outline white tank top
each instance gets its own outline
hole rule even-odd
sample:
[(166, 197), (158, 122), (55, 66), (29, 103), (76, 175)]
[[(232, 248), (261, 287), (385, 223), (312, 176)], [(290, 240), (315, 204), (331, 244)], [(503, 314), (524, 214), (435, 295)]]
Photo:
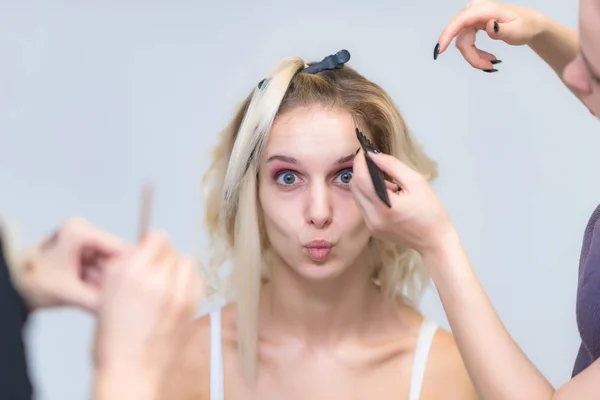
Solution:
[[(210, 339), (210, 400), (224, 400), (224, 385), (222, 353), (221, 318), (221, 310), (220, 309), (210, 313), (210, 328), (211, 332)], [(432, 321), (424, 319), (419, 335), (415, 352), (411, 377), (410, 390), (408, 400), (419, 400), (422, 388), (426, 365), (429, 353), (438, 325)]]

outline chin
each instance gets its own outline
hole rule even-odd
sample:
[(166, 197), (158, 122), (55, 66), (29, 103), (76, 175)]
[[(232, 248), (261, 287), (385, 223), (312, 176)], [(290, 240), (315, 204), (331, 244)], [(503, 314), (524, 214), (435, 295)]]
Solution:
[(297, 263), (294, 269), (296, 273), (305, 279), (321, 281), (333, 279), (343, 274), (345, 269), (340, 262), (331, 261), (327, 261), (316, 263), (310, 260), (308, 261), (304, 260), (298, 263)]

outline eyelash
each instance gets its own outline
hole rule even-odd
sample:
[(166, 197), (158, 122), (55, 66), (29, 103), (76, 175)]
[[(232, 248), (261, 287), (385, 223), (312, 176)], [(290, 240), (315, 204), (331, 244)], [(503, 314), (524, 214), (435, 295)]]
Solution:
[[(274, 179), (276, 184), (286, 189), (292, 189), (298, 184), (295, 182), (291, 184), (287, 184), (279, 182), (279, 178), (287, 174), (292, 174), (298, 178), (296, 179), (300, 179), (295, 171), (289, 170), (282, 170), (275, 174)], [(352, 173), (352, 168), (349, 168), (338, 171), (335, 176), (338, 177), (345, 173)], [(341, 187), (348, 188), (349, 183), (338, 183)], [(351, 176), (350, 180), (353, 178)]]

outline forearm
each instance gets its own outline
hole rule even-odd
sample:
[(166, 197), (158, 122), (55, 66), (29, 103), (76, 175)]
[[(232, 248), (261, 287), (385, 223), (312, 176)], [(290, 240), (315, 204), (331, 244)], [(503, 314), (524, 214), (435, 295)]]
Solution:
[(94, 381), (94, 400), (118, 400), (122, 399), (133, 400), (156, 400), (160, 398), (159, 384), (156, 379), (134, 371), (100, 371), (96, 373)]
[(484, 289), (471, 266), (458, 234), (453, 233), (442, 248), (423, 254), (423, 261), (432, 275), (453, 332), (468, 371), (475, 387), (483, 399), (504, 400), (522, 399), (533, 400), (551, 400), (554, 390), (550, 384), (523, 353), (504, 327)]
[(539, 28), (539, 32), (529, 45), (531, 49), (549, 65), (562, 80), (562, 75), (565, 68), (577, 55), (579, 50), (579, 40), (577, 32), (558, 23), (540, 14), (538, 21)]

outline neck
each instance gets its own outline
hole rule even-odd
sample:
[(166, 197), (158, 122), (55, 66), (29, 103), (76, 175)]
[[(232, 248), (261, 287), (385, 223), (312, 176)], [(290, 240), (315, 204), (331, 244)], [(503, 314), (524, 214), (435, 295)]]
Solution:
[(280, 261), (272, 265), (270, 280), (265, 284), (261, 293), (261, 325), (269, 336), (275, 334), (289, 336), (300, 340), (306, 345), (321, 346), (360, 335), (372, 317), (381, 298), (380, 291), (370, 280), (370, 270), (366, 268), (367, 260), (366, 255), (359, 258), (356, 263), (337, 277), (320, 281), (306, 280)]

